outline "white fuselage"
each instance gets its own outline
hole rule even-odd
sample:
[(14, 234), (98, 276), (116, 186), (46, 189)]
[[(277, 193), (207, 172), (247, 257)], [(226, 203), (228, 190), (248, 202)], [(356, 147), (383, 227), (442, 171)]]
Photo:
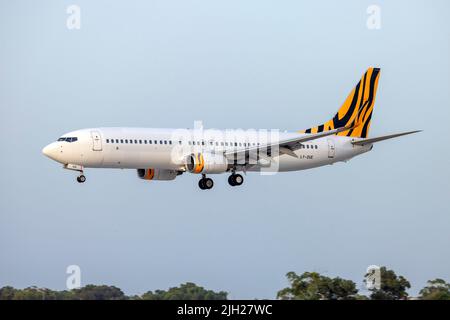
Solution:
[[(240, 130), (228, 131), (215, 130), (213, 134), (205, 135), (204, 130), (194, 129), (168, 129), (146, 128), (131, 128), (119, 127), (117, 128), (97, 128), (77, 130), (63, 135), (59, 140), (50, 144), (43, 149), (43, 153), (52, 159), (65, 165), (76, 165), (86, 168), (119, 168), (138, 169), (153, 168), (174, 170), (182, 172), (186, 170), (185, 157), (193, 153), (221, 153), (250, 148), (257, 148), (259, 142), (262, 147), (267, 141), (261, 141), (261, 136), (252, 132)], [(370, 150), (373, 145), (358, 146), (351, 143), (355, 138), (332, 135), (303, 143), (302, 148), (295, 150), (295, 156), (282, 153), (273, 155), (270, 160), (277, 163), (274, 170), (279, 172), (301, 170), (322, 166), (349, 159)], [(304, 135), (296, 132), (281, 132), (270, 139), (271, 143), (281, 140), (298, 137)], [(257, 171), (261, 169), (260, 164), (247, 167), (246, 171)]]

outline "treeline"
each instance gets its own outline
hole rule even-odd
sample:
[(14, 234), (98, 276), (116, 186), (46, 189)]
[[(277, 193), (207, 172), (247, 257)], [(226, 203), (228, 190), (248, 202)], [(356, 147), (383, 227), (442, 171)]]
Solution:
[[(375, 286), (369, 289), (370, 294), (366, 296), (359, 293), (355, 282), (337, 277), (333, 278), (322, 275), (316, 272), (308, 272), (298, 275), (294, 272), (287, 273), (289, 286), (279, 291), (276, 295), (277, 299), (288, 300), (401, 300), (411, 299), (406, 291), (411, 287), (409, 282), (404, 276), (397, 276), (395, 272), (384, 267), (380, 267), (380, 281), (379, 286)], [(23, 289), (16, 289), (7, 285), (0, 289), (0, 300), (227, 300), (228, 293), (223, 291), (215, 292), (189, 282), (166, 290), (149, 291), (141, 295), (126, 296), (121, 289), (114, 286), (98, 285), (88, 285), (78, 289), (60, 291), (56, 291), (44, 288), (31, 287)], [(433, 300), (450, 300), (450, 284), (441, 279), (429, 280), (427, 284), (414, 299)]]
[[(427, 282), (427, 286), (420, 290), (418, 297), (410, 298), (407, 291), (411, 286), (409, 281), (404, 276), (397, 276), (393, 270), (389, 270), (385, 267), (380, 267), (380, 279), (379, 286), (374, 286), (367, 290), (371, 293), (368, 296), (359, 294), (356, 284), (350, 280), (343, 279), (339, 277), (331, 278), (320, 274), (316, 272), (306, 272), (300, 275), (290, 271), (287, 275), (290, 286), (279, 291), (277, 295), (277, 299), (290, 300), (387, 300), (404, 300), (411, 299), (434, 300), (450, 300), (450, 284), (441, 279), (431, 280)], [(366, 276), (364, 282), (368, 281)]]
[(193, 283), (188, 282), (177, 287), (173, 287), (166, 291), (164, 290), (149, 291), (141, 295), (126, 296), (121, 289), (114, 286), (100, 285), (87, 285), (81, 288), (72, 290), (56, 291), (45, 288), (30, 287), (23, 289), (17, 289), (7, 286), (0, 289), (0, 300), (226, 300), (228, 294), (222, 291), (216, 292), (204, 288)]

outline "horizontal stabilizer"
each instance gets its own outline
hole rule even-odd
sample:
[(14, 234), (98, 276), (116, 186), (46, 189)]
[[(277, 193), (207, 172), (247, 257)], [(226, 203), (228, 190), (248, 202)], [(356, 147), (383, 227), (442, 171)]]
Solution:
[(421, 130), (414, 130), (416, 131), (412, 131), (394, 134), (383, 136), (372, 138), (354, 141), (351, 143), (354, 145), (358, 145), (363, 146), (367, 144), (370, 144), (381, 141), (394, 138), (401, 136), (407, 135), (423, 131)]

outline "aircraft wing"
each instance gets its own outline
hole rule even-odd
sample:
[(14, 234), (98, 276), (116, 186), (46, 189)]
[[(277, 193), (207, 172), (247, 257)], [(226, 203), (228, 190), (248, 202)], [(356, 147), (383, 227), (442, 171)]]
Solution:
[(267, 154), (271, 156), (271, 149), (278, 147), (280, 154), (287, 154), (294, 157), (298, 157), (293, 151), (299, 149), (301, 144), (305, 142), (313, 140), (327, 136), (333, 135), (340, 132), (349, 130), (353, 128), (349, 126), (347, 127), (343, 127), (323, 132), (312, 134), (302, 134), (297, 137), (283, 140), (281, 140), (275, 143), (271, 143), (255, 147), (245, 148), (229, 151), (224, 153), (224, 156), (231, 159), (240, 159), (250, 154), (257, 155), (259, 150), (267, 150)]

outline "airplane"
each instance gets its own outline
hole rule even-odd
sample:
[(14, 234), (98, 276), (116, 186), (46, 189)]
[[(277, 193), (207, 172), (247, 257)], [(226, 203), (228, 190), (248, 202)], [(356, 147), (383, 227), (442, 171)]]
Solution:
[(53, 160), (63, 164), (63, 168), (79, 172), (77, 182), (85, 183), (84, 168), (107, 168), (136, 169), (138, 178), (151, 181), (169, 181), (186, 172), (201, 175), (198, 185), (203, 190), (211, 189), (215, 183), (206, 175), (229, 173), (228, 182), (231, 186), (241, 186), (244, 180), (240, 173), (255, 172), (285, 172), (303, 170), (347, 161), (356, 156), (372, 150), (374, 143), (422, 131), (417, 130), (369, 138), (369, 132), (380, 73), (380, 68), (369, 67), (363, 75), (332, 119), (320, 125), (303, 130), (292, 132), (273, 132), (250, 130), (204, 130), (200, 128), (188, 129), (105, 127), (76, 130), (62, 135), (59, 139), (43, 148), (43, 154)]

